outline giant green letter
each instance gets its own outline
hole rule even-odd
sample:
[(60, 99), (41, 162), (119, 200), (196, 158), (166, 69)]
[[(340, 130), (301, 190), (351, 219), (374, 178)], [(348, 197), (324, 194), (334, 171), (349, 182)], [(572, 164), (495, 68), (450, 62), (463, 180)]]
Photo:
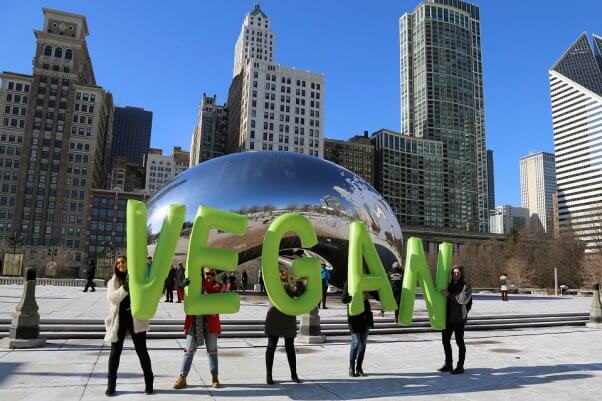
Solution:
[(413, 237), (408, 239), (404, 272), (403, 286), (401, 297), (399, 315), (399, 322), (403, 325), (409, 325), (412, 320), (417, 281), (421, 287), (428, 312), (431, 325), (434, 329), (441, 330), (445, 329), (446, 321), (446, 298), (439, 293), (439, 290), (446, 289), (448, 285), (453, 255), (453, 246), (449, 243), (443, 243), (439, 245), (439, 252), (437, 260), (436, 283), (436, 287), (434, 286), (426, 258), (423, 251), (422, 242), (419, 238)]
[(158, 239), (150, 272), (147, 271), (147, 209), (144, 202), (133, 200), (128, 200), (127, 209), (127, 250), (129, 281), (132, 314), (136, 319), (146, 320), (154, 317), (164, 286), (164, 282), (168, 274), (182, 227), (185, 214), (185, 205), (175, 204), (170, 205)]
[[(384, 268), (375, 247), (363, 222), (359, 221), (355, 221), (350, 225), (349, 238), (348, 275), (348, 291), (352, 298), (349, 307), (349, 314), (353, 316), (364, 312), (363, 292), (377, 290), (384, 310), (389, 311), (393, 311), (397, 309), (393, 293)], [(368, 274), (364, 274), (363, 269), (365, 259)]]
[(292, 213), (285, 213), (272, 222), (265, 235), (262, 252), (262, 265), (263, 277), (268, 296), (275, 307), (283, 313), (288, 315), (295, 316), (310, 312), (317, 305), (321, 297), (320, 261), (314, 257), (305, 257), (293, 260), (293, 274), (295, 278), (307, 278), (307, 285), (303, 294), (298, 299), (293, 299), (287, 294), (280, 281), (279, 272), (279, 247), (282, 237), (288, 232), (295, 232), (299, 236), (302, 248), (309, 248), (317, 244), (317, 237), (308, 219), (298, 214)]
[(238, 293), (232, 292), (220, 294), (201, 294), (202, 277), (202, 267), (209, 267), (226, 271), (234, 271), (238, 265), (238, 253), (231, 250), (206, 247), (210, 230), (214, 228), (238, 235), (244, 234), (247, 229), (248, 220), (246, 216), (220, 210), (201, 205), (198, 209), (194, 222), (189, 242), (188, 255), (186, 265), (186, 273), (191, 283), (185, 288), (186, 296), (184, 302), (184, 308), (187, 315), (227, 314), (238, 312), (240, 307), (240, 298)]

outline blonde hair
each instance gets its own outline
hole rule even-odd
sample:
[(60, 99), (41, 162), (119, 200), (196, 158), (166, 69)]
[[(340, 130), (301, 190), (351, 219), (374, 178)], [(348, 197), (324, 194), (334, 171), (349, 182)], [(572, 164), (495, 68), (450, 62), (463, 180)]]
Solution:
[[(283, 264), (279, 264), (279, 273), (283, 271), (287, 273), (286, 281), (283, 282), (285, 287), (289, 287), (292, 291), (296, 291), (297, 287), (297, 284), (293, 274), (292, 269), (287, 266)], [(281, 276), (281, 280), (282, 282), (282, 278)]]

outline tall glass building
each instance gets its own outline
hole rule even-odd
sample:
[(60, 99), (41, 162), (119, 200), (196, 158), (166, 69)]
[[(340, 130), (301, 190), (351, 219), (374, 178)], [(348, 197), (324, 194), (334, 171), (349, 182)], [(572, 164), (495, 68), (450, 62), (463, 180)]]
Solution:
[(558, 193), (558, 219), (560, 232), (571, 232), (579, 239), (585, 242), (589, 252), (602, 251), (602, 57), (602, 37), (593, 35), (593, 48), (590, 44), (587, 36), (584, 32), (549, 70), (555, 153), (556, 157), (555, 162)]
[(442, 197), (442, 225), (435, 228), (469, 230), (488, 232), (489, 217), (487, 159), (485, 138), (479, 7), (460, 0), (425, 0), (417, 6), (413, 12), (404, 14), (400, 19), (401, 135), (429, 140), (442, 141), (443, 174)]

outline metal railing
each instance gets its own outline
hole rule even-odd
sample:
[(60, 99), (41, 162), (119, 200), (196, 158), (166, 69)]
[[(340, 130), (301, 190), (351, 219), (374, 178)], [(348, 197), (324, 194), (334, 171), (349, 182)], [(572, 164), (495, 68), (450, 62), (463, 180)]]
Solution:
[[(36, 285), (64, 286), (83, 287), (87, 280), (85, 279), (71, 279), (67, 278), (63, 279), (55, 278), (36, 278)], [(0, 276), (0, 285), (23, 285), (24, 277), (14, 277)], [(105, 287), (105, 281), (101, 279), (95, 279), (94, 282), (97, 287)]]

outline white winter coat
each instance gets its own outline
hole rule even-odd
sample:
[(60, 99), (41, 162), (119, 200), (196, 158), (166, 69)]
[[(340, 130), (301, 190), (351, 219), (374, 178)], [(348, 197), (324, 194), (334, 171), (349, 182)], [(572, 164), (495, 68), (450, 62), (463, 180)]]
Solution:
[[(107, 298), (109, 305), (109, 313), (105, 321), (106, 335), (105, 333), (104, 341), (108, 343), (116, 342), (118, 339), (119, 317), (119, 308), (120, 304), (126, 297), (128, 293), (123, 287), (118, 279), (114, 275), (107, 284)], [(140, 320), (133, 318), (134, 333), (137, 333), (149, 330), (149, 320)]]

